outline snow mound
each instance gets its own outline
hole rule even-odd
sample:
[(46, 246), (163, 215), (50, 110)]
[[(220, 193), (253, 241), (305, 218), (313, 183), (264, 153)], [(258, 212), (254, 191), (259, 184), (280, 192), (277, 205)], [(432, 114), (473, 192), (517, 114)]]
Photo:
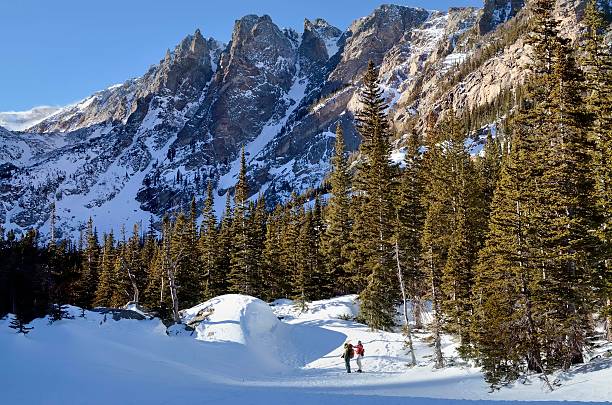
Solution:
[[(275, 335), (283, 326), (267, 304), (261, 300), (253, 297), (242, 295), (230, 294), (217, 297), (189, 309), (183, 311), (183, 321), (187, 324), (192, 324), (195, 319), (197, 323), (195, 326), (197, 339), (209, 342), (225, 341), (247, 345), (257, 343), (259, 338), (265, 338)], [(206, 317), (200, 321), (199, 317)]]
[(334, 350), (344, 341), (346, 335), (318, 327), (306, 325), (291, 325), (281, 322), (273, 311), (270, 305), (259, 299), (244, 295), (230, 294), (217, 297), (189, 309), (183, 311), (183, 322), (195, 328), (195, 339), (207, 342), (228, 342), (242, 345), (261, 362), (271, 369), (282, 369), (299, 367)]

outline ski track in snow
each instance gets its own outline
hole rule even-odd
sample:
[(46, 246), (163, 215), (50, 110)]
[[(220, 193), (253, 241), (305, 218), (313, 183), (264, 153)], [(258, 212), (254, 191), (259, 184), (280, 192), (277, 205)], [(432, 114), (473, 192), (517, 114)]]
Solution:
[[(479, 370), (462, 363), (455, 356), (456, 343), (446, 336), (442, 344), (447, 361), (455, 360), (455, 364), (435, 371), (430, 364), (431, 350), (424, 333), (414, 334), (418, 366), (406, 368), (407, 359), (401, 333), (370, 331), (363, 325), (338, 317), (355, 315), (358, 310), (354, 295), (313, 302), (302, 312), (289, 300), (276, 300), (271, 306), (253, 297), (227, 294), (182, 312), (186, 322), (193, 321), (200, 311), (214, 308), (207, 320), (197, 323), (194, 335), (173, 327), (168, 330), (158, 319), (114, 321), (98, 313), (86, 311), (86, 318), (79, 317), (80, 309), (73, 307), (68, 308), (75, 317), (49, 325), (48, 319), (37, 319), (30, 324), (35, 327), (25, 337), (8, 328), (9, 318), (0, 320), (0, 382), (0, 403), (57, 404), (101, 404), (116, 403), (177, 404), (349, 404), (495, 404), (544, 403), (550, 405), (611, 401), (612, 359), (594, 360), (558, 377), (563, 383), (552, 392), (546, 392), (542, 382), (533, 376), (529, 381), (490, 394)], [(341, 356), (343, 342), (361, 340), (365, 345), (364, 374), (346, 374)]]

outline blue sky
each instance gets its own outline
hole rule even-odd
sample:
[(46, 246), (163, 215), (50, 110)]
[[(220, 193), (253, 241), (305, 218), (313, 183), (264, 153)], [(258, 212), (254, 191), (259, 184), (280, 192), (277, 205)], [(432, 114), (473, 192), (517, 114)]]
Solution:
[(321, 17), (343, 30), (356, 18), (367, 15), (378, 5), (390, 2), (397, 4), (443, 10), (451, 6), (481, 6), (482, 0), (403, 0), (393, 1), (359, 0), (177, 0), (173, 1), (147, 0), (1, 0), (0, 5), (0, 53), (0, 111), (23, 110), (40, 105), (64, 105), (81, 99), (95, 91), (143, 74), (150, 65), (158, 62), (164, 55), (166, 49), (172, 48), (185, 36), (200, 28), (205, 37), (211, 36), (226, 42), (230, 39), (234, 21), (246, 14), (269, 14), (278, 26), (301, 30), (303, 19)]

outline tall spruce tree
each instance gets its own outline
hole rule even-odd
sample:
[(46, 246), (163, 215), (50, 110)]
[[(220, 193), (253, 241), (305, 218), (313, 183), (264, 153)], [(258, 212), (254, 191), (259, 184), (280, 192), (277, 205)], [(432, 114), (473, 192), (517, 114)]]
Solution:
[(100, 263), (100, 274), (95, 297), (94, 306), (101, 306), (105, 307), (110, 306), (113, 293), (117, 288), (114, 271), (115, 257), (115, 244), (113, 232), (108, 233), (106, 236), (105, 234)]
[(396, 236), (398, 247), (398, 257), (402, 271), (402, 280), (405, 284), (407, 298), (412, 302), (413, 319), (417, 328), (423, 328), (424, 295), (427, 290), (427, 284), (425, 274), (422, 268), (421, 253), (421, 244), (422, 231), (425, 213), (422, 201), (424, 191), (421, 145), (418, 135), (413, 133), (408, 140), (404, 162), (405, 167), (400, 177), (395, 205), (397, 212)]
[(363, 222), (363, 239), (359, 240), (355, 253), (364, 257), (364, 265), (368, 271), (367, 284), (360, 294), (361, 304), (361, 317), (372, 329), (388, 329), (394, 324), (395, 306), (397, 295), (395, 267), (393, 257), (392, 238), (395, 215), (393, 203), (393, 183), (394, 171), (390, 162), (389, 126), (386, 114), (387, 105), (382, 97), (383, 93), (378, 82), (378, 73), (372, 61), (370, 61), (363, 79), (363, 87), (361, 93), (362, 108), (357, 115), (357, 128), (362, 138), (360, 149), (364, 160), (358, 169), (355, 186), (363, 201), (363, 213), (354, 220)]
[(213, 186), (210, 180), (207, 187), (207, 197), (204, 204), (203, 217), (199, 241), (199, 249), (201, 257), (202, 269), (202, 299), (206, 300), (222, 294), (224, 286), (224, 275), (220, 268), (220, 263), (218, 255), (218, 244), (217, 240), (218, 236), (217, 221), (214, 209)]
[(179, 300), (186, 307), (190, 307), (200, 302), (201, 296), (201, 274), (199, 262), (198, 251), (192, 224), (193, 220), (181, 212), (177, 216), (172, 228), (171, 251), (172, 262), (176, 262), (176, 282)]
[(346, 246), (350, 233), (350, 221), (349, 217), (350, 201), (350, 175), (346, 157), (343, 130), (339, 121), (336, 127), (335, 154), (332, 158), (332, 171), (330, 175), (331, 194), (326, 209), (325, 231), (323, 235), (321, 249), (325, 259), (330, 285), (329, 287), (336, 296), (351, 292), (351, 286), (350, 275), (346, 273), (346, 267), (348, 260), (348, 254)]
[(244, 147), (241, 153), (241, 163), (238, 181), (235, 188), (234, 201), (233, 242), (232, 240), (233, 250), (231, 257), (230, 264), (229, 282), (231, 291), (237, 293), (250, 295), (255, 293), (255, 277), (256, 265), (254, 256), (254, 252), (251, 223), (250, 221), (252, 208), (248, 200), (249, 195), (245, 154)]
[(279, 203), (268, 217), (266, 225), (266, 235), (264, 245), (262, 272), (263, 284), (265, 292), (263, 297), (268, 300), (280, 297), (289, 297), (291, 288), (290, 285), (290, 273), (286, 273), (286, 269), (283, 265), (283, 246), (282, 239), (287, 213)]
[(77, 296), (75, 301), (77, 305), (83, 308), (90, 308), (95, 297), (96, 286), (98, 281), (100, 250), (99, 244), (95, 228), (91, 216), (87, 222), (86, 231), (84, 237), (84, 249), (82, 253), (83, 259), (80, 277), (77, 289)]

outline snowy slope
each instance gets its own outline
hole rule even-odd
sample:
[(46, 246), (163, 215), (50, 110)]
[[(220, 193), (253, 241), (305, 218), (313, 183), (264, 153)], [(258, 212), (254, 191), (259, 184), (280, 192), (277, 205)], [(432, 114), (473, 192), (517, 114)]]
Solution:
[[(28, 336), (19, 335), (8, 327), (9, 319), (0, 320), (0, 382), (0, 403), (56, 404), (79, 403), (95, 404), (122, 403), (165, 404), (169, 403), (280, 404), (437, 404), (465, 403), (470, 405), (489, 403), (501, 404), (519, 401), (548, 401), (549, 405), (585, 401), (612, 401), (612, 360), (596, 360), (558, 377), (561, 384), (553, 393), (546, 392), (538, 378), (490, 394), (479, 370), (458, 362), (442, 370), (432, 370), (429, 359), (431, 352), (424, 334), (416, 334), (417, 367), (407, 368), (402, 336), (397, 333), (369, 331), (365, 326), (337, 317), (357, 314), (358, 306), (353, 295), (309, 303), (303, 313), (290, 300), (278, 300), (271, 306), (255, 298), (228, 294), (182, 312), (186, 323), (205, 311), (209, 318), (197, 322), (194, 334), (167, 334), (165, 326), (158, 320), (113, 320), (95, 312), (85, 311), (85, 318), (78, 317), (80, 310), (70, 307), (75, 319), (60, 321), (50, 325), (46, 319), (35, 320)], [(363, 341), (366, 352), (363, 374), (345, 374), (340, 356), (342, 343)], [(446, 360), (454, 358), (454, 342), (448, 338), (443, 342)], [(300, 362), (289, 361), (295, 353), (302, 355)]]
[(26, 111), (14, 111), (0, 112), (0, 126), (7, 128), (5, 129), (20, 131), (31, 127), (41, 122), (61, 110), (61, 107), (45, 106), (39, 106)]

